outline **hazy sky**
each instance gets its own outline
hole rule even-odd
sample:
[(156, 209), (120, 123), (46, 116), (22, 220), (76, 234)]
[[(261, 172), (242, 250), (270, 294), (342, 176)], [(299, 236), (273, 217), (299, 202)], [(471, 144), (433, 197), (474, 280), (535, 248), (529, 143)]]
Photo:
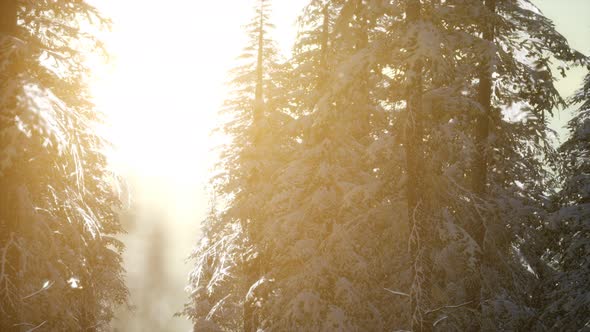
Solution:
[[(554, 21), (558, 31), (562, 33), (569, 41), (571, 46), (587, 55), (590, 55), (590, 0), (532, 0), (545, 15)], [(557, 87), (564, 96), (571, 96), (581, 85), (586, 70), (582, 68), (575, 68), (569, 72), (568, 78), (562, 79), (558, 82)], [(558, 130), (562, 140), (566, 134), (564, 127), (567, 122), (571, 117), (571, 113), (568, 111), (557, 112), (554, 120), (553, 127)]]
[[(138, 306), (138, 316), (128, 324), (122, 324), (122, 330), (131, 332), (154, 329), (154, 325), (142, 326), (139, 314), (156, 312), (161, 316), (160, 323), (171, 331), (188, 330), (191, 324), (169, 316), (181, 308), (187, 297), (182, 292), (190, 266), (183, 262), (197, 240), (199, 224), (207, 210), (208, 199), (204, 186), (209, 176), (215, 156), (210, 149), (218, 143), (208, 136), (217, 121), (216, 113), (220, 106), (226, 89), (227, 74), (244, 44), (245, 39), (242, 27), (253, 15), (252, 0), (212, 1), (171, 0), (165, 1), (127, 0), (93, 0), (95, 4), (114, 21), (114, 31), (107, 35), (107, 43), (113, 54), (113, 64), (96, 72), (96, 79), (93, 88), (97, 103), (111, 115), (113, 125), (108, 129), (118, 147), (112, 158), (113, 163), (125, 174), (130, 182), (134, 202), (128, 218), (136, 225), (125, 239), (128, 249), (124, 255), (132, 295), (132, 304)], [(579, 51), (590, 53), (590, 0), (534, 0), (544, 13), (555, 21), (557, 27)], [(306, 0), (280, 0), (273, 2), (273, 20), (278, 29), (274, 35), (284, 52), (288, 53), (295, 36), (294, 21)], [(163, 289), (168, 295), (143, 287), (145, 280), (153, 274), (147, 265), (153, 235), (163, 233), (160, 245), (167, 249), (162, 259), (165, 271)], [(557, 85), (564, 94), (569, 95), (579, 86), (585, 70), (578, 69)], [(569, 116), (562, 114), (556, 126), (560, 126)]]
[(558, 29), (563, 35), (567, 37), (573, 47), (587, 54), (590, 53), (590, 0), (532, 0), (547, 17), (551, 18), (555, 23)]

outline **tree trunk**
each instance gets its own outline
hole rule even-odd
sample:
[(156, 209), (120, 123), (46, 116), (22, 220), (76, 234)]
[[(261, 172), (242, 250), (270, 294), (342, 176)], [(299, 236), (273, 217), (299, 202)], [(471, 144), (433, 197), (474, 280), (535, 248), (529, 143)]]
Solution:
[[(261, 141), (263, 132), (259, 127), (264, 116), (264, 101), (263, 84), (264, 36), (264, 0), (259, 0), (260, 5), (257, 58), (256, 71), (256, 75), (255, 96), (253, 118), (254, 135), (253, 142), (254, 146), (258, 146)], [(255, 332), (259, 326), (255, 312), (255, 298), (249, 295), (252, 286), (257, 282), (261, 275), (260, 256), (260, 251), (257, 256), (251, 260), (246, 267), (246, 294), (243, 305), (243, 326), (245, 332)], [(251, 224), (257, 220), (250, 220), (247, 225), (248, 239), (254, 243), (257, 236), (255, 229), (256, 225)], [(254, 181), (260, 180), (257, 176)]]
[[(478, 101), (482, 108), (482, 112), (476, 117), (475, 134), (476, 154), (474, 159), (472, 185), (473, 192), (482, 199), (485, 199), (488, 173), (488, 163), (487, 159), (488, 141), (490, 129), (489, 119), (492, 113), (492, 58), (484, 58), (480, 65), (479, 74)], [(480, 248), (481, 254), (478, 260), (479, 278), (473, 286), (468, 291), (470, 306), (473, 311), (479, 313), (479, 317), (469, 329), (469, 331), (480, 331), (482, 327), (483, 310), (482, 301), (482, 288), (483, 278), (481, 268), (482, 263), (485, 258), (485, 227), (484, 220), (478, 220), (469, 231), (470, 234)], [(494, 25), (490, 17), (493, 17), (496, 9), (496, 0), (485, 0), (485, 5), (488, 12), (482, 28), (482, 37), (487, 42), (493, 43), (494, 39)]]
[[(362, 141), (366, 141), (370, 128), (370, 115), (369, 108), (370, 100), (368, 79), (370, 74), (369, 68), (365, 68), (364, 74), (360, 82), (358, 99), (356, 101), (358, 105), (354, 120), (358, 125), (354, 134), (355, 138)], [(363, 7), (364, 5), (362, 0), (357, 0), (355, 11), (357, 20), (355, 37), (356, 37), (355, 51), (358, 52), (368, 47), (369, 41), (368, 32), (370, 28), (367, 23), (367, 19), (363, 12)]]
[[(492, 59), (486, 59), (480, 64), (479, 77), (478, 101), (484, 111), (476, 118), (475, 140), (477, 149), (474, 163), (473, 174), (473, 189), (476, 194), (485, 196), (487, 180), (487, 142), (489, 134), (489, 120), (492, 110), (491, 100), (492, 92), (492, 72), (491, 63)], [(493, 23), (487, 20), (482, 29), (483, 31), (483, 39), (488, 42), (493, 42), (494, 38), (494, 30)], [(490, 15), (495, 12), (495, 0), (485, 0), (485, 5), (488, 10)]]
[(323, 7), (322, 12), (323, 20), (321, 38), (321, 48), (319, 68), (320, 70), (320, 82), (319, 86), (322, 90), (327, 79), (328, 73), (328, 67), (327, 60), (328, 62), (329, 27), (329, 22), (330, 18), (329, 13), (329, 6), (327, 2)]
[(255, 106), (254, 115), (255, 125), (257, 124), (256, 121), (260, 119), (263, 115), (264, 108), (263, 91), (263, 75), (264, 43), (264, 14), (263, 12), (264, 0), (260, 0), (260, 14), (259, 25), (258, 48), (256, 74), (255, 102)]
[(15, 35), (17, 26), (17, 0), (0, 0), (0, 33), (12, 35)]
[[(21, 299), (19, 293), (19, 272), (21, 268), (20, 252), (17, 246), (18, 236), (19, 217), (18, 198), (13, 195), (3, 195), (0, 198), (0, 274), (0, 317), (0, 330), (17, 331), (22, 329), (14, 325), (20, 323), (20, 318), (19, 308), (21, 304)], [(17, 35), (17, 15), (18, 9), (17, 0), (0, 0), (0, 38)], [(0, 71), (0, 84), (15, 78), (18, 72), (18, 63), (13, 62)], [(9, 187), (8, 191), (14, 193), (15, 185), (14, 181), (5, 175), (0, 182), (0, 186), (5, 190)], [(2, 102), (14, 108), (16, 101), (16, 96), (9, 96), (10, 100)], [(0, 63), (7, 61), (5, 53), (0, 53)], [(13, 125), (12, 123), (0, 123), (0, 129)], [(6, 111), (0, 108), (0, 112)]]
[[(412, 64), (408, 71), (407, 110), (406, 138), (405, 145), (407, 183), (406, 181), (407, 211), (411, 232), (409, 243), (410, 254), (412, 259), (412, 276), (413, 276), (411, 293), (411, 330), (416, 331), (432, 331), (432, 325), (428, 321), (426, 312), (430, 296), (430, 272), (431, 268), (429, 252), (426, 239), (429, 234), (426, 215), (426, 210), (424, 198), (423, 171), (424, 158), (423, 143), (422, 76), (423, 62), (419, 60)], [(411, 25), (421, 19), (421, 5), (419, 0), (410, 0), (407, 5), (406, 12), (408, 25)]]

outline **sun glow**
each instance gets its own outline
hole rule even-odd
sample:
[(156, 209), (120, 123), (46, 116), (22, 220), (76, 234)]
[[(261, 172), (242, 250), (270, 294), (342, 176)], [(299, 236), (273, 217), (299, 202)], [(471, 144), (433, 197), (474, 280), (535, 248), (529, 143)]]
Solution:
[[(168, 10), (145, 3), (127, 1), (107, 4), (105, 13), (114, 17), (113, 31), (105, 35), (107, 46), (112, 55), (111, 61), (96, 72), (93, 90), (97, 106), (107, 112), (108, 120), (105, 130), (116, 146), (109, 159), (116, 168), (139, 177), (160, 177), (179, 180), (188, 180), (194, 177), (210, 155), (211, 144), (209, 134), (215, 123), (216, 112), (223, 94), (223, 66), (232, 60), (225, 54), (232, 53), (231, 45), (219, 45), (214, 38), (196, 38), (195, 29), (204, 29), (204, 26), (193, 26), (197, 20), (190, 19), (188, 12), (195, 14), (194, 10), (171, 12), (173, 6)], [(139, 7), (142, 15), (137, 15)]]
[[(117, 328), (124, 331), (144, 331), (166, 326), (168, 330), (180, 331), (189, 329), (187, 323), (172, 319), (173, 314), (181, 309), (186, 297), (183, 293), (189, 268), (183, 261), (197, 241), (199, 223), (208, 211), (208, 198), (205, 188), (217, 156), (216, 147), (228, 139), (220, 135), (211, 135), (212, 130), (220, 125), (219, 109), (229, 88), (226, 84), (231, 70), (247, 39), (242, 27), (254, 14), (252, 7), (255, 1), (234, 0), (229, 2), (174, 0), (159, 2), (132, 0), (96, 0), (92, 2), (106, 16), (113, 20), (112, 32), (104, 32), (103, 39), (112, 58), (106, 62), (97, 58), (91, 62), (92, 76), (91, 91), (97, 108), (107, 114), (107, 121), (100, 130), (113, 142), (113, 149), (108, 154), (109, 162), (117, 173), (121, 174), (128, 184), (132, 202), (126, 226), (129, 233), (123, 240), (127, 247), (124, 258), (131, 295), (131, 305), (138, 305), (138, 314), (130, 316), (124, 311), (119, 314)], [(168, 297), (149, 300), (146, 296), (157, 296), (158, 290), (145, 290), (146, 251), (150, 246), (154, 233), (160, 233), (166, 246), (164, 272), (175, 276), (161, 284), (169, 284)], [(274, 37), (284, 52), (288, 52), (295, 37), (294, 21), (305, 0), (276, 2), (272, 19), (278, 24)]]
[[(119, 1), (109, 0), (95, 3), (105, 15), (113, 19), (113, 31), (104, 34), (104, 38), (112, 57), (108, 64), (95, 66), (92, 89), (97, 107), (105, 111), (110, 119), (104, 129), (115, 145), (115, 149), (110, 157), (110, 162), (126, 173), (141, 177), (158, 177), (180, 182), (203, 180), (216, 155), (210, 151), (220, 142), (210, 136), (211, 130), (219, 124), (217, 114), (227, 89), (226, 78), (246, 40), (242, 27), (253, 14), (251, 1), (232, 1), (230, 5), (223, 2), (197, 2), (176, 0), (163, 3), (139, 1)], [(274, 17), (282, 22), (294, 22), (295, 16), (303, 1), (294, 1), (287, 5), (277, 6)], [(275, 37), (286, 52), (295, 36), (293, 24), (284, 23), (277, 28)]]

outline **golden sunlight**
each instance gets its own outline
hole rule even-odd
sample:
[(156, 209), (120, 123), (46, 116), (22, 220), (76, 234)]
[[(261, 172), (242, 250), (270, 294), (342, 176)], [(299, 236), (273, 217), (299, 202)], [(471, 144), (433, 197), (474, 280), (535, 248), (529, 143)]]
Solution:
[[(248, 16), (243, 14), (252, 12), (254, 1), (234, 1), (228, 9), (227, 4), (219, 2), (194, 2), (177, 0), (168, 2), (164, 6), (138, 1), (119, 1), (109, 0), (95, 4), (107, 17), (111, 17), (114, 23), (112, 32), (103, 34), (112, 58), (107, 65), (96, 63), (92, 88), (96, 104), (109, 115), (109, 124), (105, 129), (117, 148), (110, 161), (120, 169), (140, 175), (170, 178), (183, 182), (199, 179), (206, 176), (206, 168), (214, 159), (211, 149), (217, 145), (210, 137), (211, 130), (218, 124), (216, 119), (226, 91), (228, 69), (232, 67), (245, 42), (245, 36), (242, 25), (247, 23)], [(274, 37), (286, 54), (295, 38), (294, 21), (297, 13), (303, 5), (303, 1), (292, 1), (272, 9), (274, 20), (286, 23), (277, 26)]]
[[(243, 29), (253, 11), (254, 1), (234, 1), (229, 8), (224, 2), (169, 1), (164, 5), (153, 2), (108, 0), (95, 2), (102, 13), (113, 20), (112, 31), (102, 33), (111, 57), (107, 63), (94, 62), (92, 88), (95, 104), (108, 115), (107, 123), (101, 130), (113, 143), (113, 149), (109, 153), (109, 164), (128, 181), (131, 201), (131, 215), (124, 218), (129, 234), (124, 237), (127, 248), (124, 257), (131, 294), (131, 304), (142, 309), (131, 315), (122, 309), (115, 326), (122, 331), (139, 331), (157, 326), (160, 331), (165, 326), (173, 331), (188, 328), (187, 321), (172, 318), (173, 314), (182, 308), (185, 296), (182, 292), (189, 269), (182, 259), (190, 252), (198, 237), (199, 222), (205, 217), (209, 201), (205, 188), (217, 155), (217, 148), (225, 139), (221, 134), (211, 135), (213, 129), (219, 125), (219, 111), (227, 91), (228, 71), (234, 66), (247, 38)], [(305, 1), (290, 1), (273, 9), (273, 21), (281, 22), (273, 36), (285, 54), (290, 50), (295, 36), (295, 18)], [(155, 268), (168, 272), (169, 280), (158, 280), (169, 289), (162, 295), (155, 291), (146, 292), (146, 270), (154, 269), (143, 259), (149, 242), (165, 242), (163, 266)], [(161, 298), (156, 301), (147, 300), (145, 292)], [(158, 231), (162, 233), (159, 238), (153, 238)]]
[(581, 331), (590, 328), (590, 77), (589, 0), (241, 0), (219, 1), (171, 0), (0, 0), (0, 331), (111, 331), (116, 332), (171, 331)]

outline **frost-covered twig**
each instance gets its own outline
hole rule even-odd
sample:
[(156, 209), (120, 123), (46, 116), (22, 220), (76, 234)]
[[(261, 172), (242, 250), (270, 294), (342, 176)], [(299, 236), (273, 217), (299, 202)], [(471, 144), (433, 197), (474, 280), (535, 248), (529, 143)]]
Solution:
[(448, 318), (448, 316), (444, 316), (440, 318), (433, 323), (433, 327), (434, 327), (439, 323), (444, 320)]
[(410, 295), (406, 293), (401, 292), (392, 290), (387, 288), (382, 288), (385, 290), (395, 295), (397, 295), (405, 297), (410, 297)]
[(31, 332), (36, 330), (44, 325), (46, 325), (44, 324), (48, 322), (46, 321), (45, 321), (40, 324), (28, 330), (27, 331), (27, 332)]
[(419, 239), (416, 226), (417, 225), (416, 218), (416, 213), (420, 206), (422, 201), (420, 201), (422, 200), (418, 201), (412, 212), (412, 227), (410, 233), (410, 241), (408, 241), (408, 252), (411, 252), (411, 246), (413, 241), (415, 241), (417, 246), (419, 247)]
[(11, 288), (15, 288), (13, 282), (7, 275), (6, 268), (10, 265), (8, 262), (7, 255), (10, 247), (16, 244), (14, 240), (14, 233), (11, 233), (9, 240), (6, 244), (2, 250), (2, 259), (0, 265), (0, 282), (3, 283), (3, 287), (2, 292), (4, 293), (3, 297), (6, 301), (12, 305), (14, 304), (11, 292)]
[(213, 306), (209, 312), (206, 317), (206, 320), (211, 320), (216, 311), (222, 306), (226, 299), (232, 295), (233, 294), (228, 294), (220, 300)]
[(10, 238), (9, 240), (4, 247), (2, 253), (2, 260), (0, 266), (0, 281), (5, 278), (6, 269), (7, 261), (7, 255), (9, 247), (14, 243), (14, 234), (12, 233), (10, 234)]
[(469, 301), (456, 305), (452, 305), (442, 306), (438, 308), (430, 310), (429, 310), (425, 313), (430, 314), (441, 310), (448, 309), (452, 309), (459, 308), (470, 304), (474, 301)]
[(22, 300), (25, 300), (34, 296), (50, 288), (54, 283), (53, 281), (49, 283), (47, 283), (40, 289), (22, 298)]

